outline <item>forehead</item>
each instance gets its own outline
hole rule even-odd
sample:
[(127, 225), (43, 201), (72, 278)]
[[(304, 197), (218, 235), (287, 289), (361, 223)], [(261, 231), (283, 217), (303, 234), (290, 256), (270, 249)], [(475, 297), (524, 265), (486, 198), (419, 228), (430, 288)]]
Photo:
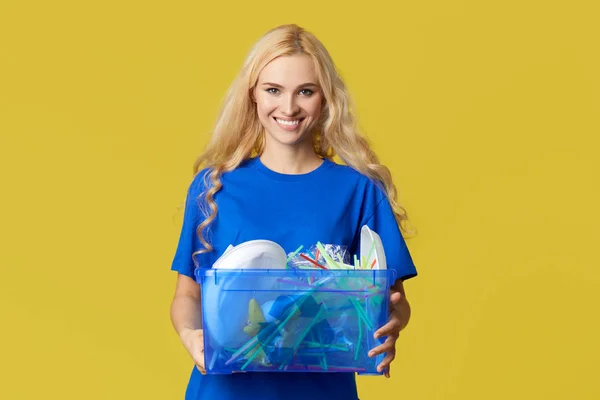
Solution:
[(264, 67), (259, 76), (258, 83), (269, 82), (281, 84), (283, 86), (292, 86), (302, 84), (309, 82), (318, 83), (317, 75), (314, 63), (309, 56), (302, 54), (296, 54), (291, 56), (282, 56), (273, 60)]

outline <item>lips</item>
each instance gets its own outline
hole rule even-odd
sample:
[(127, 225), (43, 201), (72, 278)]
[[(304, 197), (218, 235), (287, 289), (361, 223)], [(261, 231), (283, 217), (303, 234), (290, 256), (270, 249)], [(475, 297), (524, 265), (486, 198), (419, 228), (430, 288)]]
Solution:
[(304, 119), (305, 118), (287, 119), (273, 117), (274, 121), (276, 122), (279, 127), (287, 131), (292, 131), (297, 129), (297, 128)]

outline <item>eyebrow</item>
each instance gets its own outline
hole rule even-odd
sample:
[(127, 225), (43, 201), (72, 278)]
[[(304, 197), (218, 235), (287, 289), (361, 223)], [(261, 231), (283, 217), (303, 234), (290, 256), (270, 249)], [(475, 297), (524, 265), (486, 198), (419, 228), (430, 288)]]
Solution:
[[(266, 82), (262, 83), (262, 86), (270, 86), (283, 89), (284, 87), (278, 84), (270, 82)], [(305, 83), (298, 86), (298, 88), (303, 87), (318, 87), (318, 85), (314, 83), (310, 82), (306, 83)]]

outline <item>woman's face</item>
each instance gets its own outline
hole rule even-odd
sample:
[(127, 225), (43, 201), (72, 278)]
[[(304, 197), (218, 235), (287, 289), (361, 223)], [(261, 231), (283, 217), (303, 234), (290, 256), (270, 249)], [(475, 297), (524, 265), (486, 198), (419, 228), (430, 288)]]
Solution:
[(313, 130), (320, 116), (322, 101), (322, 93), (319, 86), (314, 63), (308, 56), (300, 54), (289, 56), (282, 56), (275, 59), (265, 66), (261, 72), (253, 93), (257, 106), (257, 111), (259, 119), (266, 131), (266, 143), (275, 142), (285, 145), (295, 145), (300, 144), (311, 138)]

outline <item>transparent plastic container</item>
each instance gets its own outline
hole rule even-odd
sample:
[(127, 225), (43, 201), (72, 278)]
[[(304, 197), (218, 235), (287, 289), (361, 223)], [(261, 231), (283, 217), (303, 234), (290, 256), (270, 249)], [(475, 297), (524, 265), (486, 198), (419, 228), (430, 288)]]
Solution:
[(396, 278), (393, 270), (384, 270), (250, 269), (231, 270), (211, 269), (196, 269), (196, 279), (202, 289), (202, 316), (205, 350), (205, 366), (208, 374), (228, 374), (242, 372), (355, 372), (362, 375), (381, 375), (375, 370), (386, 354), (370, 358), (367, 352), (385, 341), (385, 337), (374, 339), (373, 333), (387, 322), (390, 286)]

